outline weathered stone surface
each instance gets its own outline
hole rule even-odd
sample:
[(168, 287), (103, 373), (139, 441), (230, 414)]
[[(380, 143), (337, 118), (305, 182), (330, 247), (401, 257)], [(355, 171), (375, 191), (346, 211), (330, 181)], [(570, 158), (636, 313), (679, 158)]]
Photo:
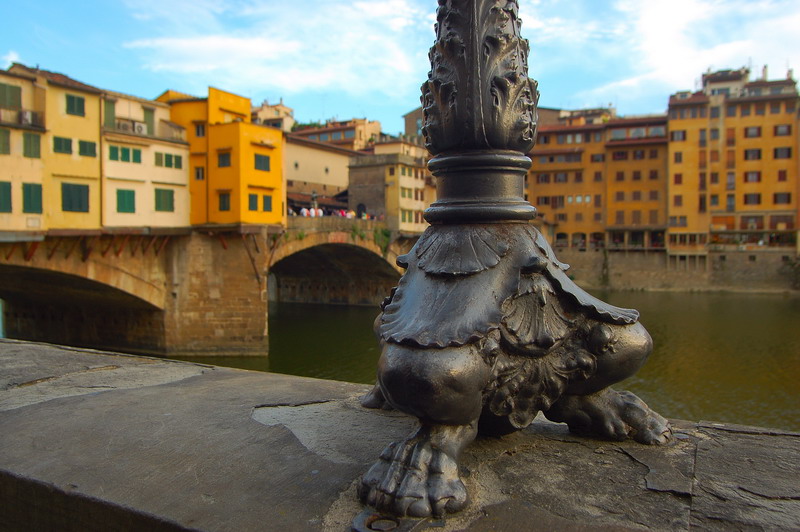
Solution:
[[(363, 410), (355, 399), (367, 390), (365, 386), (0, 340), (0, 503), (4, 530), (58, 529), (63, 530), (345, 530), (361, 508), (355, 494), (356, 481), (390, 440), (404, 436), (414, 421), (396, 412)], [(465, 454), (462, 465), (474, 504), (436, 530), (581, 530), (800, 529), (800, 434), (709, 423), (676, 422), (676, 443), (662, 448), (587, 439), (570, 435), (562, 425), (537, 420), (528, 430), (505, 437), (479, 439)]]

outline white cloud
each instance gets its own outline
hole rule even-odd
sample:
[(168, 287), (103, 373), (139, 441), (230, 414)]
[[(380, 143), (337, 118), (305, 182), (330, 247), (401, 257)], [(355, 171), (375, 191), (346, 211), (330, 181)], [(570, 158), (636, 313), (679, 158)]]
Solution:
[(129, 0), (128, 4), (138, 18), (159, 19), (158, 35), (126, 43), (127, 47), (139, 50), (147, 68), (154, 71), (183, 73), (195, 77), (197, 91), (209, 84), (216, 84), (246, 94), (261, 90), (278, 90), (289, 93), (309, 90), (326, 91), (343, 91), (354, 95), (380, 94), (385, 98), (397, 99), (417, 90), (428, 65), (421, 59), (419, 32), (427, 33), (429, 42), (433, 42), (428, 11), (419, 8), (410, 0), (360, 1), (349, 3), (322, 0), (282, 3), (259, 1), (241, 2), (231, 8), (223, 2), (192, 1), (192, 20), (202, 20), (200, 27), (186, 27), (181, 19), (168, 12), (155, 0)]
[(18, 53), (14, 50), (10, 50), (7, 54), (3, 55), (1, 59), (2, 59), (4, 65), (3, 68), (7, 68), (14, 62), (20, 62), (20, 57)]

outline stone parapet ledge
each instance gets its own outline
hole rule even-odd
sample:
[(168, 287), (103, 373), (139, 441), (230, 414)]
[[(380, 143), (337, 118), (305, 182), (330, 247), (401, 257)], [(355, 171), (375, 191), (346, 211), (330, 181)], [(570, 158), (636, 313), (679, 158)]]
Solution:
[[(400, 438), (412, 428), (414, 420), (397, 412), (362, 410), (356, 399), (368, 390), (366, 386), (0, 339), (0, 530), (225, 530), (238, 531), (347, 530), (361, 508), (355, 493), (357, 481), (388, 442)], [(676, 422), (676, 443), (662, 448), (581, 438), (568, 433), (565, 426), (537, 420), (530, 428), (503, 438), (481, 438), (465, 452), (462, 465), (473, 501), (469, 509), (448, 519), (439, 530), (560, 530), (798, 529), (800, 524), (800, 433), (702, 422)]]

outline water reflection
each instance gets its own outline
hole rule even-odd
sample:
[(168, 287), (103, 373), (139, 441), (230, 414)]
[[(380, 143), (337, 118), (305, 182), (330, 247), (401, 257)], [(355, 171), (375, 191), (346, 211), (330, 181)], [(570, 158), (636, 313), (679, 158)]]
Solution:
[[(656, 347), (649, 361), (637, 375), (618, 387), (636, 392), (652, 407), (668, 417), (695, 420), (710, 420), (800, 430), (800, 327), (800, 298), (779, 295), (648, 292), (617, 292), (599, 295), (613, 304), (640, 309), (644, 324), (652, 334)], [(196, 358), (192, 360), (219, 365), (329, 379), (366, 383), (373, 383), (379, 351), (372, 330), (372, 323), (378, 312), (377, 308), (290, 304), (271, 304), (270, 309), (270, 356), (253, 358)]]

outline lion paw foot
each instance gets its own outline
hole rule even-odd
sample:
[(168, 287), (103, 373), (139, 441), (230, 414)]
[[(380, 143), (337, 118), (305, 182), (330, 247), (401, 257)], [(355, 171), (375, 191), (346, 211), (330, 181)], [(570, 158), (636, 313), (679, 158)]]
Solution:
[(381, 511), (401, 517), (417, 517), (438, 516), (459, 511), (465, 507), (467, 502), (467, 494), (466, 489), (458, 474), (458, 466), (455, 460), (442, 450), (432, 445), (428, 438), (413, 437), (404, 441), (390, 444), (383, 452), (378, 460), (363, 477), (358, 491), (361, 501)]
[(626, 391), (620, 392), (609, 389), (594, 394), (585, 396), (573, 395), (562, 396), (545, 415), (553, 421), (566, 422), (572, 432), (621, 440), (631, 438), (640, 443), (658, 445), (667, 443), (672, 438), (672, 431), (668, 420), (652, 410), (639, 398), (634, 394)]

